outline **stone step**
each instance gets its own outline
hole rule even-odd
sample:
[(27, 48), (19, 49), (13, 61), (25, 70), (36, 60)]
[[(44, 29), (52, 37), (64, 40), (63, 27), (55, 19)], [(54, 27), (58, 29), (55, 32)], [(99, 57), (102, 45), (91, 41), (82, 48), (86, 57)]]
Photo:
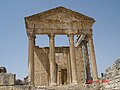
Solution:
[(69, 86), (65, 85), (67, 86), (60, 86), (48, 87), (36, 87), (32, 90), (97, 90), (99, 89), (94, 89), (86, 88), (80, 85), (73, 86)]
[(39, 87), (34, 87), (33, 90), (48, 90), (46, 86), (37, 86)]

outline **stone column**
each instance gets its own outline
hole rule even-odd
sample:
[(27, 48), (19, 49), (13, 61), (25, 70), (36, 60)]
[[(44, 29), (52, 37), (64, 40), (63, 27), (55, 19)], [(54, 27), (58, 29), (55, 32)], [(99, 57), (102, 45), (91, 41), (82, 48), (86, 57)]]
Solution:
[(52, 86), (56, 85), (57, 78), (56, 77), (56, 69), (55, 56), (55, 50), (54, 37), (55, 35), (54, 34), (50, 34), (49, 37), (49, 45), (50, 43), (49, 53), (50, 67), (50, 86)]
[(87, 80), (91, 80), (90, 65), (89, 58), (87, 45), (87, 41), (82, 42), (84, 43), (83, 48), (84, 46), (84, 54), (86, 65), (86, 72)]
[(76, 70), (77, 72), (76, 67), (76, 60), (75, 53), (74, 40), (74, 35), (70, 34), (69, 35), (70, 50), (70, 56), (71, 64), (72, 78), (72, 84), (77, 84), (77, 73)]
[(93, 80), (97, 80), (98, 78), (98, 73), (97, 69), (96, 60), (94, 49), (93, 41), (92, 34), (90, 34), (89, 37), (89, 45), (90, 51), (90, 55), (92, 62), (92, 70)]
[(28, 37), (29, 41), (28, 40), (29, 45), (28, 43), (29, 46), (28, 51), (28, 82), (31, 84), (29, 85), (34, 85), (34, 51), (35, 41), (35, 37), (32, 33), (28, 33)]

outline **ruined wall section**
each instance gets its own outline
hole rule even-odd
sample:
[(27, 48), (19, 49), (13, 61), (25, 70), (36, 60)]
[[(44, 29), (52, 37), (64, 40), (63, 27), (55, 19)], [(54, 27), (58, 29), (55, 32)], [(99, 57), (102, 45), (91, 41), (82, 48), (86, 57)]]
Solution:
[(47, 85), (48, 87), (49, 83), (49, 72), (50, 74), (49, 69), (50, 65), (49, 64), (49, 58), (47, 57), (49, 57), (48, 53), (45, 52), (46, 48), (45, 50), (42, 48), (40, 48), (36, 46), (34, 49), (35, 50), (34, 53), (34, 82), (35, 86), (46, 86)]
[(16, 85), (16, 75), (12, 73), (0, 73), (0, 90), (31, 90), (29, 85)]
[(80, 47), (76, 47), (75, 49), (76, 55), (76, 61), (77, 75), (77, 80), (79, 84), (80, 82), (80, 84), (84, 82), (84, 66), (82, 53), (82, 49)]

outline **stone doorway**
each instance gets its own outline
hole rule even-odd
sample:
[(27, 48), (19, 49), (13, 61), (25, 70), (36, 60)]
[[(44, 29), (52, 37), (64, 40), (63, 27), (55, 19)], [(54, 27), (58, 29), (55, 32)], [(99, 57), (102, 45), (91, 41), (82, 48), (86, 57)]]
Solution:
[(67, 69), (61, 69), (61, 81), (62, 85), (68, 84), (67, 83)]

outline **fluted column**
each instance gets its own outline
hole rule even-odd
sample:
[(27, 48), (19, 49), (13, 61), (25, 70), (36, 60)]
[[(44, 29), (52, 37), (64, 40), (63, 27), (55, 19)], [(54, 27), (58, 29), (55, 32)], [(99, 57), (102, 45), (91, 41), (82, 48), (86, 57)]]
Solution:
[(89, 45), (90, 51), (90, 55), (92, 62), (92, 70), (93, 80), (97, 80), (98, 78), (98, 73), (97, 69), (96, 60), (94, 49), (93, 40), (91, 33), (89, 36)]
[(89, 60), (88, 50), (87, 45), (87, 41), (82, 42), (84, 43), (84, 47), (83, 45), (84, 49), (84, 55), (86, 63), (86, 72), (87, 80), (91, 80), (90, 65)]
[(77, 74), (76, 70), (77, 72), (76, 67), (76, 62), (75, 53), (74, 40), (74, 35), (70, 34), (67, 36), (69, 36), (69, 40), (70, 48), (70, 56), (71, 64), (72, 78), (72, 84), (77, 84)]
[(50, 34), (49, 37), (49, 45), (50, 43), (49, 53), (50, 67), (50, 84), (51, 86), (56, 85), (57, 78), (56, 77), (56, 69), (55, 56), (55, 48), (54, 37), (55, 35), (54, 34)]
[(29, 46), (28, 51), (28, 82), (31, 84), (29, 85), (34, 85), (34, 49), (35, 41), (35, 37), (32, 33), (28, 33), (28, 44), (29, 42), (28, 46), (29, 44), (28, 48)]

